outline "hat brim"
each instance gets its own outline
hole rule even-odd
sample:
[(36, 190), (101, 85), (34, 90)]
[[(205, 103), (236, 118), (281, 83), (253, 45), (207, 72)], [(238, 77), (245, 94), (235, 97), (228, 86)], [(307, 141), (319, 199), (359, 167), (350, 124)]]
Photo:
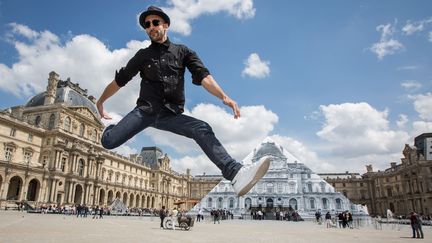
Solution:
[(144, 28), (145, 28), (144, 25), (146, 17), (150, 15), (156, 15), (161, 17), (168, 25), (169, 27), (170, 23), (170, 19), (168, 15), (163, 12), (155, 10), (148, 10), (140, 14), (139, 21), (140, 25)]

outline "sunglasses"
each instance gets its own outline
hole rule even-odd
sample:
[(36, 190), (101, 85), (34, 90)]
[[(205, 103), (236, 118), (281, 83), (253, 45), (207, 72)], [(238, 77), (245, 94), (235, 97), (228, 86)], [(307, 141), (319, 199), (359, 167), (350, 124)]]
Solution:
[(160, 26), (158, 25), (162, 24), (160, 20), (156, 19), (151, 20), (153, 21), (147, 21), (144, 23), (144, 27), (145, 29), (150, 28), (151, 24), (155, 27)]

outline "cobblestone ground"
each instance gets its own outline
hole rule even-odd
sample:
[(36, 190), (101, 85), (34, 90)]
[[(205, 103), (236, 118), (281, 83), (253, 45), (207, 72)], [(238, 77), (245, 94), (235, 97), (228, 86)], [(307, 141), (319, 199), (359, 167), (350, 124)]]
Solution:
[(0, 211), (0, 243), (28, 242), (35, 243), (64, 243), (75, 242), (108, 243), (112, 242), (117, 243), (154, 242), (162, 243), (169, 242), (181, 242), (188, 243), (192, 242), (207, 243), (217, 242), (232, 243), (261, 242), (265, 243), (282, 242), (317, 242), (321, 243), (328, 242), (369, 242), (410, 242), (417, 241), (432, 242), (429, 237), (432, 233), (432, 228), (423, 226), (426, 240), (412, 239), (410, 226), (406, 225), (397, 226), (393, 225), (382, 225), (382, 230), (378, 230), (372, 225), (368, 225), (354, 229), (327, 228), (323, 225), (318, 225), (312, 222), (261, 221), (243, 220), (226, 220), (217, 225), (209, 220), (202, 222), (195, 222), (194, 226), (190, 231), (176, 230), (165, 230), (159, 228), (160, 220), (156, 217), (137, 217), (107, 216), (102, 219), (79, 218), (75, 216), (44, 214), (29, 214), (22, 212)]

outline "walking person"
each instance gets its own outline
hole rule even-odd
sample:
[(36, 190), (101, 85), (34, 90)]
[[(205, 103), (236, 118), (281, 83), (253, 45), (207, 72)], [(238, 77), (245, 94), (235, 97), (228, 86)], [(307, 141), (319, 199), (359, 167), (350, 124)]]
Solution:
[(185, 102), (184, 81), (185, 68), (189, 70), (192, 75), (192, 83), (203, 87), (211, 94), (222, 100), (223, 103), (232, 109), (235, 118), (240, 118), (240, 110), (236, 102), (227, 95), (218, 84), (196, 53), (185, 45), (176, 44), (171, 42), (167, 35), (170, 24), (170, 17), (161, 9), (152, 5), (146, 10), (140, 14), (139, 22), (151, 40), (151, 45), (144, 49), (139, 50), (126, 65), (116, 72), (115, 78), (104, 90), (96, 104), (102, 119), (112, 119), (104, 110), (104, 102), (124, 86), (139, 72), (141, 79), (141, 87), (136, 107), (117, 124), (108, 126), (103, 133), (101, 140), (102, 146), (107, 149), (113, 149), (123, 144), (140, 132), (149, 127), (171, 132), (183, 136), (194, 139), (208, 157), (221, 171), (224, 178), (231, 181), (234, 190), (239, 197), (246, 194), (267, 171), (270, 164), (270, 159), (267, 155), (251, 165), (244, 166), (231, 157), (216, 137), (211, 127), (205, 122), (183, 114)]
[(412, 230), (412, 238), (420, 238), (419, 225), (419, 219), (418, 215), (414, 212), (411, 212), (410, 218), (410, 222)]
[(159, 216), (161, 221), (160, 224), (160, 228), (164, 228), (163, 223), (164, 220), (167, 214), (165, 207), (166, 206), (162, 206), (161, 210), (159, 212)]

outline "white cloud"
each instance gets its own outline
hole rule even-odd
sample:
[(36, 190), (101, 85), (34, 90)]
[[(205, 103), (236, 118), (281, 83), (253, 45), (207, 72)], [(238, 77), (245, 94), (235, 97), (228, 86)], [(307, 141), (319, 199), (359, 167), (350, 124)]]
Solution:
[(404, 128), (404, 127), (409, 120), (407, 116), (408, 115), (402, 114), (399, 115), (399, 119), (396, 123), (398, 128)]
[(411, 35), (415, 33), (416, 32), (420, 32), (424, 30), (426, 26), (432, 23), (432, 17), (430, 18), (418, 21), (413, 22), (409, 21), (407, 21), (407, 23), (402, 29), (403, 33), (407, 35)]
[(121, 146), (114, 149), (112, 150), (116, 152), (117, 152), (117, 153), (127, 157), (129, 157), (130, 154), (136, 154), (138, 153), (137, 149), (136, 149), (124, 144), (125, 145), (121, 145)]
[(409, 96), (410, 99), (414, 100), (414, 106), (415, 110), (419, 113), (420, 118), (427, 121), (432, 121), (432, 93), (428, 92), (430, 93)]
[(372, 45), (370, 49), (372, 52), (376, 54), (379, 59), (383, 59), (386, 55), (391, 55), (399, 51), (404, 49), (404, 47), (398, 40), (392, 39), (395, 28), (390, 24), (386, 24), (388, 25), (380, 25), (376, 27), (377, 32), (382, 32), (381, 37), (379, 42)]
[(249, 76), (255, 78), (264, 78), (268, 76), (269, 76), (270, 72), (270, 67), (269, 69), (270, 62), (268, 61), (261, 60), (258, 54), (256, 53), (252, 53), (245, 62), (245, 67), (241, 74), (244, 76)]
[(186, 169), (191, 169), (191, 174), (194, 175), (206, 173), (206, 174), (211, 175), (221, 174), (221, 173), (220, 169), (209, 160), (206, 155), (202, 154), (204, 155), (194, 156), (185, 156), (179, 159), (172, 159), (171, 162), (171, 166), (173, 170), (182, 173), (186, 173)]
[(321, 106), (319, 107), (325, 118), (325, 122), (321, 130), (317, 132), (318, 136), (330, 143), (329, 148), (333, 156), (353, 159), (357, 157), (390, 154), (400, 152), (400, 146), (407, 141), (409, 137), (407, 133), (403, 131), (394, 131), (389, 128), (389, 121), (387, 120), (388, 110), (378, 111), (366, 103), (344, 103), (344, 104)]
[(420, 67), (414, 65), (410, 65), (408, 66), (403, 66), (398, 68), (398, 70), (416, 70)]
[(412, 131), (413, 136), (417, 136), (423, 133), (430, 133), (432, 130), (432, 122), (422, 121), (416, 121), (414, 122), (413, 123), (413, 133)]
[(428, 38), (429, 42), (432, 42), (432, 32), (429, 32)]
[(402, 87), (409, 90), (417, 90), (421, 88), (422, 86), (423, 85), (419, 82), (415, 80), (405, 80), (407, 81), (403, 81), (401, 84)]
[[(241, 112), (242, 116), (238, 119), (234, 119), (232, 114), (221, 107), (211, 104), (199, 104), (190, 111), (185, 110), (185, 114), (207, 122), (212, 128), (216, 136), (231, 156), (235, 159), (240, 161), (273, 130), (274, 126), (278, 121), (278, 116), (263, 106), (245, 106), (241, 107)], [(180, 153), (186, 154), (189, 153), (201, 153), (201, 150), (192, 139), (187, 138), (167, 132), (154, 129), (146, 129), (145, 133), (151, 137), (155, 144), (165, 145), (171, 147)]]
[(241, 20), (251, 18), (255, 16), (255, 10), (252, 0), (170, 0), (167, 7), (162, 7), (165, 12), (170, 16), (171, 22), (170, 30), (184, 35), (188, 35), (192, 32), (191, 22), (195, 19), (202, 15), (216, 14), (221, 12), (225, 12)]
[[(130, 58), (134, 55), (139, 48), (143, 48), (149, 46), (149, 41), (142, 42), (134, 40), (127, 43), (126, 47), (119, 49), (109, 50), (107, 46), (95, 37), (83, 34), (75, 36), (63, 43), (58, 36), (48, 31), (39, 31), (32, 30), (28, 27), (20, 24), (10, 23), (11, 31), (7, 33), (8, 39), (15, 47), (18, 54), (18, 61), (10, 67), (0, 62), (0, 89), (6, 92), (11, 93), (19, 97), (29, 97), (45, 90), (49, 71), (55, 71), (60, 75), (60, 79), (64, 80), (68, 77), (72, 78), (72, 82), (79, 83), (81, 87), (88, 89), (88, 94), (98, 98), (107, 84), (113, 80), (115, 71), (125, 65)], [(118, 95), (112, 97), (105, 105), (107, 111), (123, 114), (131, 109), (136, 101), (139, 84), (136, 77), (130, 84), (120, 90)]]

